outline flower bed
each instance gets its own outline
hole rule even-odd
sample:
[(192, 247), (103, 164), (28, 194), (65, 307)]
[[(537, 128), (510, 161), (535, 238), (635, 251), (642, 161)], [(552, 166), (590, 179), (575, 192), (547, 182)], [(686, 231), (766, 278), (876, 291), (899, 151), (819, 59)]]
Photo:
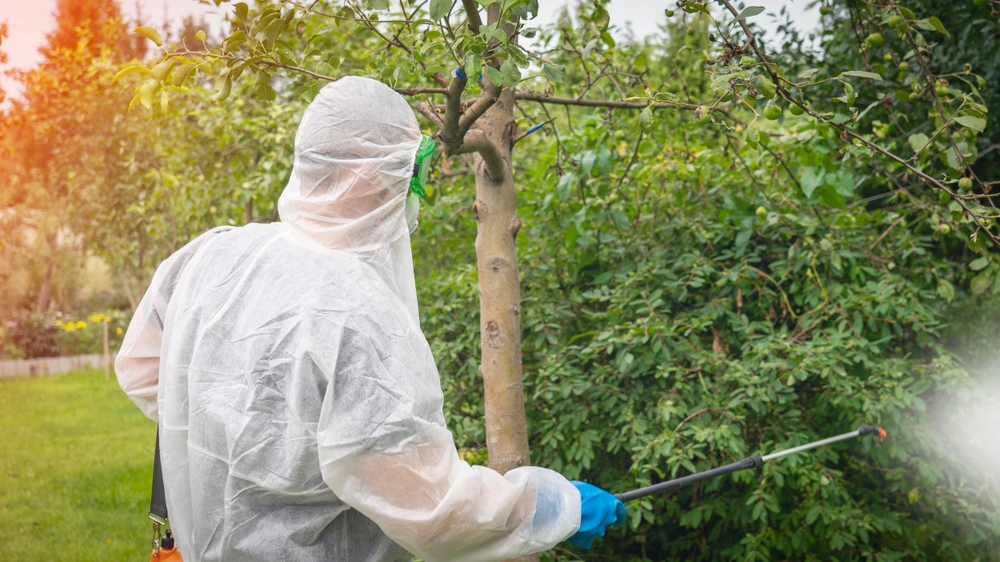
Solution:
[(0, 359), (13, 360), (45, 357), (68, 356), (104, 353), (104, 324), (108, 328), (109, 349), (113, 352), (118, 349), (131, 316), (131, 312), (114, 310), (90, 314), (84, 317), (75, 317), (57, 312), (48, 314), (34, 313), (25, 314), (12, 320), (5, 321), (0, 328)]

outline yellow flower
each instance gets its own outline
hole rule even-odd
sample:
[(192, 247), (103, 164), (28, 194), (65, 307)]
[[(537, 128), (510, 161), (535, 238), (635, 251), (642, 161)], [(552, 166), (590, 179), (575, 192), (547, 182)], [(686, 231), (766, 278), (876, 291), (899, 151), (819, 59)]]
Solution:
[(116, 330), (116, 334), (120, 335), (124, 332), (123, 331), (121, 327), (117, 327)]
[(76, 322), (76, 328), (79, 329), (85, 329), (86, 327), (86, 322), (81, 320)]

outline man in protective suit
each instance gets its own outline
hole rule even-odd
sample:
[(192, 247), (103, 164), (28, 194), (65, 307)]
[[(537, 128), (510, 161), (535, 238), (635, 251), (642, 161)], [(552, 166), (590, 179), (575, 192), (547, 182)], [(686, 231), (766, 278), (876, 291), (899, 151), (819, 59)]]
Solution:
[(218, 560), (372, 562), (410, 560), (412, 553), (428, 561), (496, 560), (545, 550), (566, 539), (586, 546), (608, 526), (624, 520), (624, 505), (608, 493), (540, 467), (520, 467), (504, 475), (460, 460), (444, 421), (439, 377), (428, 343), (420, 330), (409, 234), (416, 217), (406, 200), (422, 135), (410, 106), (396, 93), (377, 81), (350, 76), (323, 88), (304, 114), (296, 136), (294, 167), (278, 204), (281, 223), (216, 228), (194, 240), (161, 264), (131, 323), (115, 365), (120, 387), (150, 419), (158, 422), (167, 505), (178, 547), (187, 562)]

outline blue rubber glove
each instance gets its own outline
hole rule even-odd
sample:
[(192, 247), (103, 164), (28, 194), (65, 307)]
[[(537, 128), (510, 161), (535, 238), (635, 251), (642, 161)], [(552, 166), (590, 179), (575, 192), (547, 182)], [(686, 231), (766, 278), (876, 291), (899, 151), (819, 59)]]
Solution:
[(611, 494), (595, 486), (580, 481), (570, 481), (578, 490), (581, 496), (581, 523), (578, 532), (567, 540), (586, 549), (590, 549), (594, 540), (604, 536), (606, 528), (623, 525), (626, 520), (626, 508), (624, 504)]

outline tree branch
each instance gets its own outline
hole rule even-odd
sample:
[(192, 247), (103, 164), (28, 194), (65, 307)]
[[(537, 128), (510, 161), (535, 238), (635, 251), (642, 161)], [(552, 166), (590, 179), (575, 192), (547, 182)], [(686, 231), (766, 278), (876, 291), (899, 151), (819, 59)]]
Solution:
[(442, 95), (447, 95), (447, 88), (414, 87), (412, 88), (393, 88), (393, 90), (402, 95), (407, 96), (412, 96), (429, 94)]
[(478, 34), (482, 23), (480, 15), (478, 11), (478, 6), (476, 0), (461, 0), (467, 16), (469, 30), (474, 34)]
[(446, 153), (451, 154), (456, 154), (455, 149), (463, 143), (464, 133), (459, 126), (461, 114), (461, 97), (467, 83), (467, 77), (460, 69), (452, 79), (446, 91), (445, 111), (443, 121), (443, 125), (440, 129), (440, 136), (446, 146)]
[(444, 126), (444, 122), (440, 116), (430, 104), (426, 102), (421, 102), (417, 108), (418, 112), (422, 114), (436, 126), (438, 130), (443, 130)]
[[(758, 45), (754, 35), (750, 30), (744, 19), (739, 19), (739, 23), (746, 37), (751, 48), (770, 75), (772, 80), (776, 85), (780, 85), (780, 78)], [(740, 14), (728, 0), (719, 0), (730, 12), (735, 19)]]
[(600, 107), (618, 109), (630, 109), (641, 110), (651, 105), (654, 110), (658, 109), (695, 110), (704, 107), (712, 112), (720, 113), (736, 123), (743, 124), (743, 122), (724, 109), (716, 107), (701, 106), (696, 104), (665, 102), (660, 101), (654, 102), (634, 102), (610, 100), (591, 100), (583, 99), (550, 97), (532, 92), (518, 91), (515, 95), (515, 99), (542, 103), (569, 106)]
[(868, 247), (869, 251), (873, 250), (897, 225), (905, 219), (906, 216), (904, 212)]
[(501, 181), (506, 173), (506, 165), (502, 155), (498, 147), (488, 139), (486, 135), (481, 130), (473, 129), (466, 134), (462, 143), (451, 152), (451, 154), (478, 153), (482, 158), (487, 169), (487, 173), (493, 181), (497, 182)]
[(491, 84), (485, 87), (483, 93), (467, 110), (461, 117), (458, 123), (458, 129), (460, 133), (464, 135), (481, 115), (494, 105), (499, 96), (501, 89)]
[[(982, 216), (975, 213), (971, 210), (961, 196), (951, 190), (941, 181), (929, 175), (894, 153), (870, 141), (863, 136), (849, 129), (845, 123), (835, 123), (817, 113), (803, 103), (799, 103), (782, 84), (772, 66), (758, 47), (753, 34), (745, 23), (740, 19), (741, 27), (756, 55), (771, 75), (778, 91), (782, 97), (791, 103), (796, 103), (810, 116), (839, 130), (842, 138), (848, 138), (861, 143), (870, 150), (878, 153), (898, 163), (925, 183), (934, 188), (940, 189), (949, 194), (975, 222), (978, 231), (982, 230), (993, 243), (1000, 247), (1000, 239), (990, 231)], [(738, 13), (728, 0), (718, 0), (736, 17)]]

